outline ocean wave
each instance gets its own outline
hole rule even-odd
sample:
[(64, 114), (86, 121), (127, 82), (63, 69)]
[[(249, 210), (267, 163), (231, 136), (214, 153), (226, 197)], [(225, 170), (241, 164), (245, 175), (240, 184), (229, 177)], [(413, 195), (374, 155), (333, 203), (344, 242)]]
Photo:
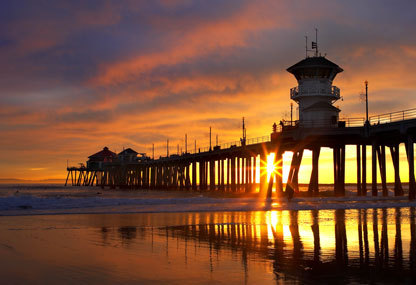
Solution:
[(404, 197), (373, 197), (369, 196), (365, 197), (326, 197), (296, 198), (291, 201), (281, 198), (270, 199), (252, 198), (219, 198), (205, 197), (201, 195), (196, 197), (156, 198), (121, 198), (87, 197), (78, 198), (70, 197), (40, 197), (29, 195), (12, 195), (14, 196), (0, 197), (0, 215), (56, 214), (71, 213), (116, 213), (165, 212), (225, 211), (250, 211), (285, 210), (348, 209), (373, 208), (412, 207), (416, 207), (416, 201), (409, 201)]

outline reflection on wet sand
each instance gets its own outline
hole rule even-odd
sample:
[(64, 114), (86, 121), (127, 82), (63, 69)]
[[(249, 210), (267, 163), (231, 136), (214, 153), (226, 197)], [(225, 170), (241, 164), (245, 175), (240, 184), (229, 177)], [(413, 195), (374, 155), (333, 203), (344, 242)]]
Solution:
[(383, 209), (241, 212), (167, 213), (150, 214), (45, 216), (36, 220), (31, 217), (9, 217), (0, 220), (0, 253), (3, 259), (0, 274), (12, 283), (18, 278), (22, 284), (34, 277), (41, 283), (53, 280), (102, 282), (176, 283), (181, 280), (191, 283), (209, 282), (266, 284), (287, 281), (318, 283), (390, 282), (403, 283), (413, 283), (416, 270), (416, 208), (390, 208)]
[[(346, 282), (361, 280), (367, 281), (388, 280), (384, 278), (395, 278), (399, 280), (409, 281), (416, 266), (416, 239), (415, 208), (392, 209), (356, 210), (259, 212), (238, 214), (226, 213), (205, 215), (196, 213), (191, 221), (201, 223), (153, 228), (152, 226), (145, 231), (154, 231), (157, 236), (166, 238), (166, 251), (172, 239), (185, 241), (184, 254), (186, 263), (188, 259), (188, 246), (200, 247), (205, 244), (207, 248), (206, 257), (209, 261), (211, 273), (215, 271), (214, 263), (219, 257), (221, 252), (229, 251), (238, 256), (246, 276), (251, 262), (260, 260), (271, 262), (273, 274), (277, 280), (281, 278), (315, 281), (341, 277)], [(123, 241), (138, 238), (134, 227), (125, 227), (118, 230)], [(409, 247), (404, 247), (402, 237), (402, 225), (407, 229), (406, 236), (410, 237)], [(107, 231), (102, 230), (103, 245), (107, 238)], [(407, 221), (403, 221), (402, 215), (404, 211), (408, 217)], [(144, 239), (148, 238), (149, 232), (139, 236)], [(381, 274), (372, 274), (375, 270)]]

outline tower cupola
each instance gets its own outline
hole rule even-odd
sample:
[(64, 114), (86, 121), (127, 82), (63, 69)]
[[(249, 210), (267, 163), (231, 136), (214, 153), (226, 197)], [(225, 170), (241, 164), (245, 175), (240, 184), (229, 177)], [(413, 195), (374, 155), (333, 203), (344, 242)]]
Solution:
[(322, 56), (315, 55), (314, 57), (308, 57), (300, 61), (286, 70), (293, 74), (298, 82), (298, 86), (290, 89), (290, 98), (299, 104), (299, 125), (309, 127), (332, 127), (337, 125), (340, 110), (333, 105), (334, 102), (340, 99), (340, 89), (332, 84), (337, 74), (343, 71), (339, 66)]

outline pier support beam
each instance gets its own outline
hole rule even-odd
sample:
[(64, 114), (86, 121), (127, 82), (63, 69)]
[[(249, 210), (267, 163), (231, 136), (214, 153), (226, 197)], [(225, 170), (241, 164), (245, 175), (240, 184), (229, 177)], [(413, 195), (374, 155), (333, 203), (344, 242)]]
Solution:
[(251, 158), (250, 156), (246, 156), (245, 161), (246, 166), (245, 169), (246, 170), (245, 175), (246, 179), (245, 180), (245, 193), (250, 192), (251, 186)]
[(249, 190), (248, 190), (249, 192), (253, 191), (253, 183), (254, 185), (253, 178), (253, 158), (251, 155), (249, 158)]
[(294, 188), (295, 192), (299, 192), (299, 172), (302, 159), (304, 150), (303, 149), (297, 153), (297, 157), (296, 162), (292, 179), (293, 179), (292, 181)]
[(386, 179), (386, 160), (385, 149), (385, 145), (380, 145), (377, 149), (377, 155), (379, 163), (380, 174), (382, 183), (382, 195), (384, 196), (388, 196), (387, 182)]
[(178, 169), (178, 177), (180, 190), (183, 190), (184, 189), (185, 175), (185, 166), (182, 164), (181, 163), (177, 169)]
[(231, 191), (234, 192), (236, 191), (236, 157), (232, 157), (231, 160)]
[(150, 186), (150, 182), (151, 180), (150, 173), (151, 175), (150, 170), (150, 166), (147, 166), (146, 169), (146, 186), (149, 190)]
[(220, 163), (221, 159), (218, 159), (216, 162), (216, 182), (215, 182), (217, 186), (217, 189), (220, 190), (221, 190), (221, 167)]
[(265, 194), (267, 190), (267, 153), (263, 152), (260, 155), (260, 193)]
[(312, 150), (312, 169), (308, 191), (309, 195), (313, 195), (315, 196), (319, 194), (319, 173), (318, 171), (319, 167), (319, 163), (320, 147), (317, 147)]
[(168, 187), (172, 189), (176, 189), (178, 186), (178, 182), (180, 179), (180, 172), (181, 166), (170, 166), (168, 169)]
[(221, 157), (220, 164), (221, 173), (220, 178), (220, 188), (223, 192), (225, 189), (225, 176), (224, 165), (225, 165), (223, 157), (222, 159)]
[(356, 153), (357, 171), (357, 196), (362, 196), (361, 181), (361, 152), (360, 145), (356, 145)]
[(240, 161), (240, 157), (238, 156), (236, 157), (237, 161), (237, 165), (236, 170), (237, 171), (236, 178), (236, 184), (237, 186), (236, 187), (238, 192), (240, 189), (240, 182), (241, 184), (240, 177), (241, 177), (240, 174), (241, 170)]
[(399, 159), (399, 146), (397, 143), (396, 145), (390, 146), (390, 150), (392, 158), (394, 168), (395, 176), (395, 181), (394, 192), (395, 196), (401, 196), (403, 195), (403, 191), (401, 182), (400, 178)]
[[(166, 177), (167, 173), (166, 167), (167, 166), (163, 165), (161, 167), (161, 187), (164, 188), (166, 187), (166, 179), (167, 181)], [(143, 177), (144, 173), (144, 172), (143, 170), (142, 177)], [(142, 179), (142, 186), (143, 184), (143, 178)]]
[(209, 171), (208, 173), (209, 166), (208, 161), (203, 161), (203, 179), (204, 177), (203, 182), (203, 189), (206, 190), (208, 189), (208, 175)]
[(186, 190), (189, 190), (191, 185), (190, 178), (190, 166), (189, 162), (187, 162), (185, 168), (186, 172), (185, 179), (185, 186)]
[[(274, 173), (271, 173), (269, 179), (268, 187), (267, 192), (266, 198), (267, 196), (267, 198), (271, 198), (272, 197), (272, 193), (273, 185), (275, 177)], [(276, 165), (277, 159), (277, 151), (275, 151), (276, 155), (274, 156), (273, 165)]]
[(68, 179), (70, 174), (70, 172), (73, 172), (68, 170), (67, 169), (68, 172), (65, 184), (64, 186), (67, 186)]
[(414, 170), (414, 143), (413, 138), (409, 136), (407, 139), (406, 146), (406, 150), (409, 168), (409, 200), (414, 200), (416, 197), (416, 186)]
[(286, 187), (286, 193), (287, 191), (291, 192), (292, 191), (299, 192), (298, 179), (298, 175), (301, 162), (303, 155), (304, 150), (302, 148), (301, 150), (293, 152), (293, 155)]
[(345, 145), (341, 145), (343, 146), (335, 146), (333, 149), (333, 153), (334, 173), (334, 192), (336, 196), (344, 196), (345, 194)]
[(367, 166), (366, 145), (367, 144), (363, 144), (362, 147), (362, 177), (361, 194), (362, 196), (366, 196), (367, 194), (367, 182), (366, 178)]
[(196, 161), (193, 161), (192, 164), (192, 190), (197, 190), (197, 172)]
[(199, 161), (199, 191), (204, 190), (204, 174), (205, 176), (204, 164), (205, 162), (203, 161)]
[(151, 188), (153, 189), (155, 188), (156, 180), (156, 175), (155, 171), (156, 167), (154, 166), (152, 166), (151, 169)]
[[(160, 165), (157, 165), (156, 168), (156, 187), (160, 189), (160, 175), (161, 177), (160, 169)], [(140, 180), (139, 178), (139, 182), (140, 184)]]
[(227, 158), (227, 169), (226, 173), (227, 177), (227, 191), (230, 191), (231, 175), (231, 159)]
[(209, 172), (210, 178), (210, 190), (213, 191), (215, 190), (215, 160), (213, 159), (209, 161), (209, 165), (210, 173)]
[(378, 192), (377, 185), (377, 151), (378, 145), (374, 142), (372, 145), (372, 196), (377, 196)]
[(276, 182), (276, 191), (277, 197), (281, 197), (283, 194), (283, 154), (279, 148), (276, 153), (276, 172), (275, 176)]
[(241, 175), (240, 173), (241, 180), (240, 185), (243, 186), (239, 188), (244, 188), (245, 186), (245, 170), (246, 172), (245, 163), (245, 159), (243, 155), (241, 158)]
[(253, 158), (253, 174), (252, 181), (253, 179), (252, 190), (254, 192), (256, 192), (257, 188), (257, 184), (256, 180), (257, 176), (257, 153)]

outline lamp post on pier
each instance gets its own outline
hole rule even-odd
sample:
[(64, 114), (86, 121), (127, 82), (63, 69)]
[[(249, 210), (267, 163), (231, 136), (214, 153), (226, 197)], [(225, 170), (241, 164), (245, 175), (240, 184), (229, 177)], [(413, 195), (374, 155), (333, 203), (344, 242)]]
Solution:
[(365, 93), (366, 109), (366, 124), (369, 124), (368, 109), (368, 82), (367, 80), (363, 83), (365, 83)]

